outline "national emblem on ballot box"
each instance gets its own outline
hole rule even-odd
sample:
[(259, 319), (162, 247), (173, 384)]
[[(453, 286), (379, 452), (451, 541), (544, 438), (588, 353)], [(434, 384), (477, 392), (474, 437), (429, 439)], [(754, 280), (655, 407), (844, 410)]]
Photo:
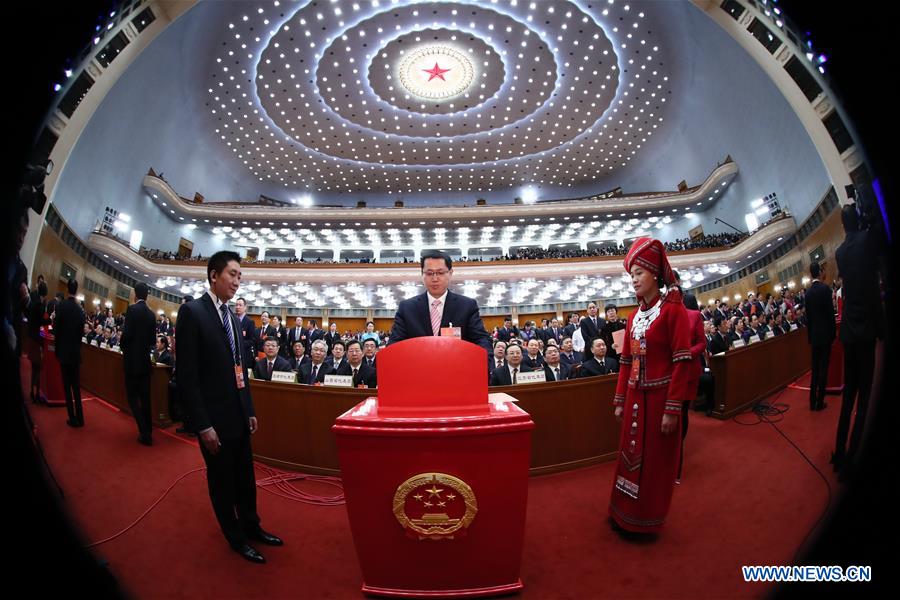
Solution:
[(394, 513), (401, 526), (418, 539), (443, 540), (451, 539), (463, 535), (474, 519), (478, 510), (476, 497), (471, 488), (461, 479), (442, 473), (423, 473), (410, 478), (398, 487), (393, 503)]

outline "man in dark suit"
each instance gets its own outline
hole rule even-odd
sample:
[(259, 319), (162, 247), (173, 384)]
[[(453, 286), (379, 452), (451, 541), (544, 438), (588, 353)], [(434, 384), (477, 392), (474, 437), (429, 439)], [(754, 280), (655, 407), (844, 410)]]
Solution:
[(544, 351), (544, 362), (543, 369), (545, 373), (545, 377), (546, 381), (561, 381), (569, 379), (570, 375), (569, 367), (565, 364), (561, 363), (559, 349), (553, 345), (548, 345)]
[[(270, 319), (270, 315), (268, 311), (263, 311), (261, 314), (261, 326), (257, 331), (256, 342), (257, 340), (257, 352), (263, 352), (263, 343), (270, 337), (277, 336), (277, 331)], [(278, 339), (279, 344), (282, 342)]]
[(349, 375), (353, 377), (352, 383), (354, 388), (364, 387), (373, 388), (377, 387), (377, 374), (375, 369), (367, 365), (363, 360), (363, 353), (362, 346), (358, 340), (351, 340), (347, 345), (347, 359), (335, 370), (333, 374), (338, 375)]
[(377, 359), (378, 345), (375, 339), (369, 338), (362, 342), (363, 348), (363, 361), (369, 366), (373, 368), (377, 368)]
[(609, 374), (618, 372), (619, 368), (618, 362), (614, 359), (607, 356), (607, 347), (605, 341), (601, 338), (596, 338), (591, 345), (592, 358), (582, 361), (582, 367), (578, 377), (586, 377)]
[(287, 342), (289, 350), (293, 348), (293, 344), (298, 341), (302, 343), (304, 347), (304, 353), (308, 355), (309, 353), (309, 343), (307, 330), (303, 328), (302, 317), (297, 316), (295, 319), (294, 326), (288, 330)]
[(716, 330), (708, 344), (708, 352), (713, 355), (725, 352), (729, 349), (728, 335), (729, 337), (729, 326), (728, 321), (717, 316), (713, 318), (713, 323)]
[(505, 357), (507, 343), (499, 340), (494, 343), (493, 351), (493, 355), (488, 362), (488, 376), (489, 380), (494, 371), (494, 370), (502, 368), (506, 366)]
[(325, 360), (327, 351), (327, 343), (322, 339), (317, 339), (311, 343), (310, 355), (311, 361), (302, 363), (297, 371), (298, 377), (298, 382), (302, 384), (313, 385), (317, 383), (323, 383), (325, 375), (330, 373), (331, 369), (325, 364)]
[(520, 337), (520, 332), (518, 328), (513, 326), (511, 317), (505, 317), (503, 326), (498, 329), (498, 340), (508, 343), (511, 336)]
[(208, 259), (207, 272), (210, 290), (198, 300), (183, 304), (179, 310), (176, 331), (179, 393), (191, 413), (190, 420), (199, 437), (201, 453), (206, 463), (209, 493), (218, 522), (230, 546), (245, 559), (257, 563), (265, 562), (264, 557), (247, 542), (252, 539), (271, 545), (282, 545), (282, 540), (262, 530), (256, 508), (256, 488), (250, 437), (258, 427), (248, 383), (245, 377), (240, 349), (236, 341), (237, 322), (226, 304), (236, 293), (240, 284), (240, 256), (234, 252), (220, 251)]
[(573, 366), (582, 362), (583, 358), (583, 353), (574, 350), (573, 343), (571, 337), (564, 337), (561, 344), (560, 353), (560, 359), (562, 363), (568, 366), (570, 370)]
[(138, 282), (134, 288), (136, 302), (127, 308), (121, 345), (127, 395), (130, 408), (138, 427), (138, 442), (147, 446), (152, 445), (152, 415), (150, 397), (150, 379), (151, 367), (150, 354), (155, 344), (156, 336), (155, 318), (152, 310), (147, 306), (146, 301), (149, 289), (146, 283)]
[(526, 352), (523, 356), (522, 364), (532, 371), (543, 368), (544, 359), (541, 353), (539, 339), (533, 338), (526, 344)]
[(546, 346), (548, 339), (554, 339), (557, 343), (558, 346), (562, 339), (563, 333), (563, 329), (559, 325), (559, 319), (552, 319), (549, 327), (546, 332), (544, 341)]
[(293, 342), (291, 349), (290, 357), (287, 359), (291, 369), (296, 372), (302, 365), (310, 362), (310, 357), (306, 354), (304, 345), (302, 341), (297, 340)]
[[(844, 348), (844, 385), (840, 417), (837, 430), (835, 451), (832, 458), (835, 470), (842, 470), (841, 477), (847, 477), (860, 444), (865, 424), (874, 371), (876, 339), (883, 340), (886, 326), (879, 287), (878, 263), (880, 251), (872, 231), (861, 231), (855, 203), (842, 207), (841, 217), (846, 236), (835, 255), (842, 286), (842, 315), (840, 338)], [(857, 409), (848, 448), (847, 440), (854, 404)], [(811, 310), (807, 307), (806, 316), (808, 328), (812, 323)]]
[(84, 421), (80, 391), (80, 363), (81, 339), (85, 322), (85, 314), (75, 297), (78, 289), (78, 282), (71, 278), (67, 283), (68, 297), (57, 307), (53, 331), (55, 338), (55, 352), (57, 359), (60, 364), (65, 398), (68, 415), (67, 424), (71, 427), (84, 427)]
[(305, 342), (307, 354), (311, 354), (311, 346), (313, 342), (319, 339), (324, 339), (325, 332), (321, 329), (319, 329), (315, 320), (308, 320), (306, 331), (306, 340)]
[(820, 281), (821, 273), (821, 266), (816, 262), (811, 262), (810, 267), (810, 274), (812, 281), (805, 297), (806, 308), (809, 325), (807, 329), (809, 343), (811, 347), (811, 375), (809, 400), (810, 404), (810, 410), (816, 411), (824, 409), (827, 405), (825, 401), (831, 345), (835, 337), (835, 321), (831, 290), (829, 286)]
[(346, 351), (346, 345), (344, 341), (340, 339), (334, 341), (330, 349), (330, 354), (326, 359), (326, 366), (329, 367), (327, 374), (331, 374), (343, 364), (347, 361), (345, 357)]
[(254, 378), (267, 381), (271, 381), (272, 377), (272, 372), (276, 371), (285, 372), (292, 372), (290, 361), (279, 355), (279, 348), (277, 342), (274, 337), (266, 340), (263, 347), (264, 357), (256, 361), (254, 368)]
[(328, 352), (329, 357), (332, 353), (332, 349), (335, 343), (341, 340), (341, 337), (337, 330), (336, 322), (332, 321), (329, 325), (329, 331), (325, 333), (323, 338), (327, 344)]
[(160, 364), (172, 367), (174, 364), (174, 358), (169, 349), (169, 342), (167, 336), (163, 335), (156, 335), (155, 360), (156, 364)]
[(596, 302), (589, 302), (587, 309), (588, 315), (580, 320), (580, 327), (585, 345), (585, 349), (591, 347), (592, 341), (601, 336), (601, 332), (605, 325), (604, 319), (598, 316), (598, 310)]
[(434, 251), (423, 254), (420, 263), (426, 293), (400, 302), (390, 335), (390, 345), (409, 338), (440, 335), (440, 328), (453, 326), (461, 328), (461, 339), (481, 346), (489, 356), (492, 350), (490, 336), (484, 328), (476, 300), (448, 291), (452, 275), (452, 261), (448, 254)]
[(491, 377), (489, 385), (491, 386), (512, 385), (517, 384), (517, 377), (519, 373), (529, 372), (533, 370), (522, 363), (523, 355), (521, 347), (515, 344), (511, 344), (506, 349), (506, 361), (505, 368), (495, 369)]
[(250, 369), (255, 362), (258, 344), (258, 331), (251, 317), (246, 314), (246, 302), (244, 298), (238, 298), (235, 303), (235, 312), (239, 325), (239, 332), (241, 340), (241, 346), (244, 369)]

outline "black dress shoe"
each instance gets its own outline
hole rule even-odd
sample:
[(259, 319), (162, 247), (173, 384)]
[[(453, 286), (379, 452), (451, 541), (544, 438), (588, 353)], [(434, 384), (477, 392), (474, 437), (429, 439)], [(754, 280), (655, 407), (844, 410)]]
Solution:
[(244, 559), (254, 563), (263, 564), (266, 562), (265, 557), (255, 549), (247, 544), (236, 544), (231, 546), (234, 551), (241, 555)]
[(152, 446), (152, 440), (150, 437), (138, 436), (137, 441), (141, 444), (147, 446)]
[(72, 419), (68, 419), (66, 422), (67, 425), (74, 428), (77, 428), (82, 426), (76, 421)]
[(261, 529), (248, 535), (249, 538), (271, 546), (282, 546), (283, 542), (280, 538)]
[(815, 410), (820, 411), (824, 410), (828, 406), (827, 402), (824, 402), (824, 401), (818, 405), (815, 409)]

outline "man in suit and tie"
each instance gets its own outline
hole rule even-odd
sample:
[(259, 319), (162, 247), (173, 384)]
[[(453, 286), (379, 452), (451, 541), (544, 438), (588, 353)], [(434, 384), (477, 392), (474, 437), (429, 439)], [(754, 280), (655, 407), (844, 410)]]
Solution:
[(258, 329), (256, 338), (257, 342), (257, 352), (262, 352), (265, 340), (278, 334), (275, 328), (271, 323), (269, 311), (263, 311), (261, 314), (261, 327)]
[(344, 341), (339, 339), (334, 341), (330, 349), (331, 353), (326, 360), (326, 366), (329, 367), (327, 374), (332, 374), (335, 370), (340, 368), (346, 361), (345, 357), (346, 351), (346, 345)]
[(812, 281), (805, 297), (808, 323), (807, 331), (811, 354), (810, 410), (815, 411), (823, 410), (827, 406), (825, 402), (831, 345), (835, 337), (835, 320), (831, 289), (820, 280), (821, 274), (821, 266), (816, 262), (811, 262), (810, 267), (810, 274)]
[(290, 356), (287, 360), (291, 370), (296, 372), (304, 364), (309, 363), (311, 359), (307, 355), (302, 341), (297, 340), (293, 342), (291, 349)]
[(609, 374), (618, 372), (619, 368), (618, 362), (614, 359), (607, 356), (607, 347), (605, 342), (602, 338), (598, 338), (593, 341), (591, 347), (592, 357), (583, 361), (579, 377), (585, 377)]
[(137, 424), (139, 436), (137, 440), (141, 445), (152, 446), (152, 414), (150, 398), (150, 381), (151, 367), (150, 354), (155, 344), (156, 337), (154, 313), (147, 305), (146, 300), (149, 289), (146, 283), (138, 282), (134, 288), (136, 302), (126, 309), (124, 328), (121, 343), (127, 396), (131, 412)]
[(326, 342), (329, 356), (332, 354), (332, 349), (335, 343), (341, 340), (341, 337), (337, 330), (337, 326), (336, 322), (332, 321), (329, 325), (329, 331), (323, 335)]
[(377, 368), (377, 357), (378, 345), (376, 340), (372, 338), (368, 338), (362, 343), (364, 358), (364, 362), (369, 366), (373, 368)]
[(560, 343), (563, 335), (563, 330), (560, 328), (558, 319), (555, 318), (551, 320), (550, 327), (547, 329), (544, 340), (546, 346), (547, 340), (553, 339), (557, 342), (557, 346)]
[(521, 347), (513, 343), (506, 348), (506, 363), (505, 368), (495, 369), (491, 377), (490, 386), (515, 385), (518, 383), (517, 378), (518, 374), (533, 371), (530, 368), (522, 363), (523, 357)]
[(723, 301), (724, 302), (720, 302), (718, 307), (713, 314), (714, 318), (717, 317), (727, 321), (729, 317), (727, 303)]
[(272, 377), (272, 372), (276, 371), (285, 372), (292, 372), (291, 364), (288, 360), (279, 355), (279, 347), (277, 342), (274, 337), (266, 340), (263, 347), (264, 357), (256, 361), (254, 368), (254, 378), (262, 380), (271, 381)]
[(569, 379), (570, 374), (569, 367), (565, 364), (561, 363), (559, 349), (555, 346), (551, 344), (546, 347), (544, 351), (544, 362), (543, 369), (545, 373), (545, 377), (546, 381), (561, 381)]
[(316, 320), (309, 320), (307, 323), (306, 336), (306, 340), (305, 342), (307, 354), (310, 354), (312, 342), (316, 341), (318, 339), (324, 339), (325, 332), (318, 328)]
[(340, 367), (336, 368), (333, 374), (340, 375), (351, 375), (353, 378), (353, 387), (364, 387), (373, 388), (377, 387), (377, 374), (375, 369), (367, 365), (363, 360), (363, 352), (361, 343), (357, 340), (351, 340), (347, 345), (347, 360), (343, 361)]
[(562, 363), (568, 366), (571, 371), (573, 365), (580, 364), (583, 359), (583, 354), (574, 350), (573, 341), (571, 337), (564, 337), (561, 344), (560, 351), (560, 359)]
[(409, 338), (440, 335), (440, 329), (444, 327), (459, 327), (461, 331), (461, 339), (481, 346), (489, 356), (492, 350), (490, 336), (484, 328), (476, 300), (448, 291), (452, 276), (452, 261), (449, 255), (441, 252), (431, 251), (422, 255), (420, 265), (426, 292), (418, 296), (402, 301), (398, 308), (390, 335), (390, 345)]
[(298, 375), (298, 382), (302, 384), (312, 385), (324, 383), (324, 376), (330, 372), (330, 368), (325, 364), (325, 360), (327, 351), (327, 343), (322, 339), (318, 339), (312, 342), (310, 352), (310, 362), (302, 363), (297, 371)]
[[(879, 285), (879, 258), (882, 244), (875, 237), (875, 232), (860, 229), (860, 221), (855, 204), (848, 204), (841, 209), (841, 218), (846, 238), (836, 251), (835, 256), (842, 285), (841, 289), (842, 315), (840, 337), (844, 350), (844, 386), (834, 454), (831, 459), (835, 470), (841, 470), (842, 479), (850, 476), (854, 458), (859, 450), (866, 421), (875, 363), (876, 340), (884, 340), (886, 325)], [(807, 327), (811, 326), (813, 320), (811, 310), (806, 308)], [(856, 405), (856, 416), (850, 433), (850, 423), (854, 407)], [(849, 447), (846, 441), (850, 434)]]
[(176, 332), (179, 394), (190, 411), (190, 421), (199, 438), (201, 452), (207, 467), (208, 489), (217, 520), (231, 548), (248, 561), (264, 564), (265, 558), (248, 543), (252, 540), (275, 546), (282, 546), (282, 540), (262, 529), (256, 507), (256, 486), (250, 438), (258, 426), (237, 340), (237, 321), (226, 305), (239, 289), (241, 276), (240, 257), (235, 252), (219, 251), (210, 258), (207, 267), (209, 291), (198, 300), (183, 304), (179, 309)]
[(604, 319), (598, 316), (598, 310), (596, 302), (589, 302), (587, 309), (588, 315), (580, 320), (580, 327), (585, 346), (585, 348), (590, 348), (593, 340), (601, 336), (601, 332), (605, 325)]
[[(302, 317), (299, 316), (295, 318), (293, 327), (288, 330), (287, 340), (288, 348), (291, 351), (295, 342), (301, 342), (304, 347), (304, 353), (308, 355), (309, 353), (309, 347), (307, 330), (303, 328)], [(292, 352), (288, 352), (289, 356)]]
[(532, 371), (543, 368), (544, 359), (541, 353), (541, 349), (539, 339), (533, 338), (528, 341), (526, 348), (527, 352), (523, 357), (523, 365), (527, 367)]
[(708, 346), (708, 350), (711, 355), (719, 354), (728, 350), (730, 345), (728, 340), (729, 332), (729, 325), (728, 321), (717, 316), (713, 320), (713, 324), (716, 330), (711, 339)]
[(258, 331), (252, 319), (246, 313), (246, 300), (243, 298), (238, 298), (235, 303), (235, 313), (237, 317), (239, 325), (239, 336), (241, 339), (241, 346), (244, 369), (250, 369), (255, 362), (258, 344)]
[(65, 398), (68, 415), (67, 425), (71, 427), (84, 427), (84, 421), (80, 391), (80, 367), (81, 339), (85, 322), (85, 314), (75, 297), (78, 289), (78, 282), (71, 278), (67, 283), (68, 296), (59, 306), (56, 311), (53, 330), (55, 338), (55, 354), (60, 365)]
[(507, 345), (507, 343), (499, 340), (494, 343), (493, 354), (488, 363), (488, 374), (489, 380), (495, 369), (496, 370), (505, 367), (505, 356)]
[(156, 335), (155, 356), (155, 363), (165, 365), (170, 367), (174, 366), (174, 358), (169, 349), (169, 344), (168, 337), (164, 335)]
[(498, 329), (498, 340), (508, 343), (511, 336), (520, 337), (520, 331), (512, 325), (512, 320), (510, 316), (505, 317), (503, 327)]

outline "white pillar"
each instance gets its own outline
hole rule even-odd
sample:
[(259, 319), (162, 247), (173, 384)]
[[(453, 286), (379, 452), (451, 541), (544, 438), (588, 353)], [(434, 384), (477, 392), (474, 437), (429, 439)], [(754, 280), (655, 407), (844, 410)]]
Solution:
[(257, 260), (261, 262), (261, 261), (265, 260), (266, 248), (266, 247), (261, 245), (259, 248), (258, 254), (257, 256)]
[(334, 247), (333, 250), (333, 261), (338, 262), (340, 259), (340, 248), (338, 247)]

